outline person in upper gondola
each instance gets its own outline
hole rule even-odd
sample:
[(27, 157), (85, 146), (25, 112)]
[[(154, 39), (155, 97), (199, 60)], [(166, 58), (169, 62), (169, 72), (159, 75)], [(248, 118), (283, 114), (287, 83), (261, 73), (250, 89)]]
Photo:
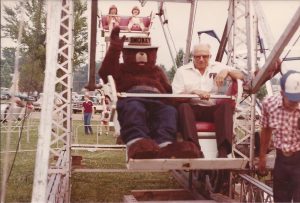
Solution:
[(109, 14), (106, 16), (108, 24), (109, 30), (110, 32), (115, 26), (119, 26), (120, 20), (120, 16), (118, 16), (118, 11), (116, 6), (114, 5), (112, 5), (109, 9)]
[(139, 17), (140, 11), (140, 10), (136, 5), (134, 8), (133, 6), (132, 12), (132, 16), (129, 21), (128, 26), (129, 31), (145, 31), (145, 26), (143, 22), (143, 19)]

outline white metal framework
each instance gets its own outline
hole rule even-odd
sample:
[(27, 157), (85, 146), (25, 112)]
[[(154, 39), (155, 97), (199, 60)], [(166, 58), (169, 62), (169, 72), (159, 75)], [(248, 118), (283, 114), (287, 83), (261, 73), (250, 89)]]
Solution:
[[(256, 15), (254, 14), (252, 5), (252, 1), (246, 0), (231, 0), (229, 6), (228, 25), (232, 26), (228, 29), (228, 50), (229, 56), (228, 60), (229, 64), (243, 71), (248, 75), (252, 75), (255, 69), (257, 61), (256, 62), (257, 55), (256, 51), (257, 49), (256, 45), (257, 33), (256, 27), (257, 27)], [(235, 142), (233, 146), (233, 153), (248, 159), (251, 162), (253, 151), (251, 147), (247, 147), (246, 153), (240, 149), (244, 147), (246, 141), (251, 146), (253, 142), (254, 126), (250, 125), (254, 122), (245, 122), (241, 123), (236, 123), (236, 131)], [(250, 113), (253, 107), (254, 108), (253, 104), (251, 100), (255, 102), (255, 98), (253, 95), (247, 107)], [(249, 121), (253, 121), (252, 114), (251, 116)]]
[[(33, 191), (32, 198), (32, 202), (69, 202), (70, 190), (70, 171), (71, 167), (70, 150), (70, 146), (72, 134), (71, 105), (72, 77), (73, 31), (73, 2), (70, 0), (63, 0), (61, 1), (48, 1), (47, 32), (47, 51), (46, 70), (44, 88), (44, 98), (42, 106), (38, 145), (35, 170)], [(55, 164), (51, 163), (52, 159), (57, 160)]]
[[(242, 107), (248, 116), (241, 122), (235, 118), (235, 142), (233, 146), (233, 153), (246, 158), (249, 160), (250, 169), (254, 169), (254, 136), (256, 128), (256, 113), (259, 114), (256, 101), (256, 93), (262, 85), (264, 80), (269, 76), (268, 71), (273, 69), (273, 64), (280, 56), (284, 48), (290, 40), (293, 35), (296, 31), (300, 24), (300, 6), (295, 15), (278, 41), (273, 48), (273, 38), (268, 31), (267, 24), (261, 11), (261, 8), (258, 2), (247, 0), (231, 0), (229, 11), (229, 21), (228, 25), (233, 25), (228, 29), (229, 41), (228, 45), (229, 55), (229, 63), (239, 69), (243, 70), (248, 76), (252, 86), (249, 97), (245, 101), (246, 105)], [(239, 194), (241, 201), (253, 201), (272, 202), (272, 198), (273, 194), (272, 189), (253, 177), (242, 175), (236, 176), (233, 172), (231, 175), (231, 190), (230, 195), (234, 195), (236, 183), (240, 183), (241, 188)], [(268, 46), (273, 51), (268, 55), (264, 55), (260, 52), (259, 41), (262, 33), (263, 34)], [(266, 84), (268, 95), (272, 95), (273, 92), (270, 83)], [(260, 61), (258, 60), (263, 60), (264, 64), (261, 68), (259, 67)], [(269, 157), (269, 164), (275, 160)], [(259, 73), (255, 76), (254, 74), (255, 70)], [(238, 51), (242, 51), (240, 54)]]
[[(261, 58), (258, 46), (258, 20), (254, 8), (253, 1), (247, 0), (231, 0), (229, 6), (228, 21), (227, 25), (231, 27), (227, 28), (228, 34), (228, 52), (229, 54), (228, 63), (244, 72), (248, 76), (248, 80), (254, 77), (254, 73), (258, 68), (258, 59)], [(234, 125), (235, 134), (232, 150), (233, 156), (240, 156), (246, 158), (249, 162), (250, 169), (254, 168), (253, 159), (254, 161), (254, 147), (255, 121), (256, 94), (253, 94), (244, 100), (243, 110), (244, 118), (243, 120), (236, 119), (239, 115), (237, 112)], [(263, 187), (253, 191), (253, 187), (243, 187), (248, 184), (247, 180), (241, 178), (234, 173), (230, 173), (230, 183), (229, 194), (231, 198), (236, 198), (234, 194), (238, 193), (241, 201), (248, 201), (247, 196), (253, 196), (259, 191), (264, 194)], [(241, 188), (236, 187), (241, 184)], [(237, 107), (240, 106), (238, 102)], [(265, 185), (262, 182), (261, 185)]]

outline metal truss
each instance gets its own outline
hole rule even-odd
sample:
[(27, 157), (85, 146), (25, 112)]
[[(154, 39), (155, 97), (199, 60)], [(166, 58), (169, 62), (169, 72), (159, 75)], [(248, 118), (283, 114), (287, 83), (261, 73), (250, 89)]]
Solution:
[[(253, 11), (252, 2), (248, 0), (231, 0), (230, 3), (229, 8), (228, 25), (232, 25), (231, 29), (227, 29), (228, 31), (228, 62), (230, 65), (239, 69), (248, 75), (253, 75), (255, 69), (257, 65), (257, 52), (256, 54), (257, 46), (256, 40), (257, 38), (257, 24), (256, 17)], [(235, 138), (233, 148), (233, 155), (241, 156), (249, 160), (251, 165), (253, 157), (253, 144), (254, 126), (255, 112), (251, 112), (255, 110), (255, 95), (252, 95), (250, 99), (249, 97), (242, 108), (245, 114), (242, 122), (235, 118)], [(239, 109), (239, 102), (237, 105), (237, 109)]]
[[(227, 29), (228, 43), (228, 62), (230, 65), (239, 69), (247, 75), (246, 82), (251, 80), (254, 76), (255, 71), (259, 69), (260, 60), (265, 58), (260, 51), (259, 43), (258, 20), (253, 1), (247, 0), (230, 0), (229, 12), (227, 25), (232, 26)], [(235, 136), (232, 150), (233, 156), (242, 157), (249, 161), (249, 170), (254, 169), (254, 135), (257, 128), (256, 121), (258, 113), (257, 110), (256, 95), (243, 93), (243, 94), (238, 102), (243, 100), (243, 105), (237, 103), (237, 111), (235, 115), (234, 132)], [(274, 195), (271, 193), (266, 194), (263, 187), (269, 187), (248, 175), (249, 178), (234, 177), (232, 171), (231, 176), (230, 198), (234, 198), (234, 194), (239, 193), (240, 201), (245, 202), (251, 202), (260, 201), (267, 202)], [(240, 189), (240, 193), (236, 191)], [(259, 184), (262, 187), (258, 187)], [(268, 197), (265, 201), (266, 196)], [(254, 182), (257, 184), (252, 184)]]
[[(251, 86), (251, 91), (244, 95), (246, 98), (242, 108), (244, 112), (242, 121), (235, 118), (235, 140), (233, 146), (233, 155), (241, 156), (249, 160), (249, 170), (255, 169), (254, 162), (254, 134), (256, 130), (255, 119), (256, 121), (256, 115), (260, 115), (260, 110), (257, 105), (255, 93), (259, 90), (270, 75), (270, 72), (274, 71), (273, 64), (279, 57), (285, 47), (300, 26), (300, 6), (275, 45), (273, 42), (273, 38), (264, 19), (261, 7), (258, 2), (247, 0), (232, 0), (230, 3), (228, 24), (233, 26), (228, 31), (228, 43), (229, 57), (228, 61), (231, 65), (240, 69), (249, 76), (248, 81), (250, 82), (245, 86)], [(253, 202), (257, 201), (268, 202), (272, 202), (272, 192), (271, 188), (255, 179), (250, 176), (246, 176), (240, 175), (241, 179), (240, 184), (242, 188), (240, 194), (242, 202)], [(267, 54), (263, 49), (267, 48), (260, 45), (261, 40), (265, 40), (268, 50), (273, 50)], [(273, 95), (271, 84), (266, 83), (268, 95)], [(237, 191), (232, 186), (230, 195)], [(264, 62), (263, 66), (259, 68), (260, 62)], [(233, 184), (235, 187), (239, 184)], [(260, 38), (261, 34), (264, 38)], [(231, 176), (231, 183), (233, 181)], [(253, 74), (257, 71), (256, 75)]]
[[(47, 32), (47, 41), (46, 70), (44, 88), (44, 98), (42, 106), (38, 145), (33, 189), (32, 202), (69, 202), (70, 194), (70, 185), (69, 181), (71, 174), (71, 160), (70, 151), (72, 132), (72, 122), (71, 117), (72, 113), (71, 104), (72, 82), (73, 29), (73, 2), (70, 0), (54, 1), (48, 1)], [(53, 164), (53, 160), (58, 160)]]
[(252, 176), (245, 174), (236, 173), (232, 173), (231, 175), (233, 180), (233, 185), (232, 185), (235, 189), (234, 197), (235, 199), (239, 199), (240, 202), (264, 202), (269, 203), (273, 202), (273, 193), (272, 188), (263, 183), (257, 179), (252, 177)]

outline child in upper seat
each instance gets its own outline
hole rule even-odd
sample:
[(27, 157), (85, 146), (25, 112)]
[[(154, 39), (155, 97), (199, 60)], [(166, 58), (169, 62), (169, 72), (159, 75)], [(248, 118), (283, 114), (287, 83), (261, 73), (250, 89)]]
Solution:
[(110, 32), (115, 26), (119, 26), (120, 21), (120, 17), (118, 15), (117, 7), (114, 5), (112, 5), (109, 9), (109, 14), (107, 15), (107, 19), (109, 30)]
[(145, 31), (145, 27), (143, 21), (143, 19), (137, 16), (140, 14), (140, 10), (136, 5), (134, 8), (133, 6), (132, 12), (132, 16), (129, 21), (128, 26), (129, 31), (134, 31), (132, 30), (138, 31), (140, 30)]

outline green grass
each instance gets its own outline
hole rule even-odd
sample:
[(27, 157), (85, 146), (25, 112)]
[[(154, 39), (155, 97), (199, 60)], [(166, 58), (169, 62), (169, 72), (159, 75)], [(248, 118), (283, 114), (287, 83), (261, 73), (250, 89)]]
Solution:
[(150, 189), (171, 188), (175, 188), (176, 184), (174, 180), (166, 173), (101, 173), (83, 174), (75, 173), (72, 178), (72, 191), (71, 202), (121, 202), (125, 194), (130, 194), (130, 191), (134, 189)]
[[(33, 183), (34, 164), (35, 156), (35, 152), (22, 152), (24, 153), (19, 153), (17, 157), (10, 177), (7, 186), (6, 198), (6, 202), (30, 202), (31, 200), (32, 187)], [(3, 166), (2, 161), (3, 160), (1, 157), (1, 166)], [(2, 181), (2, 172), (1, 174), (1, 183)]]
[[(169, 173), (135, 173), (131, 172), (127, 173), (72, 173), (71, 180), (71, 202), (121, 202), (124, 195), (129, 195), (131, 190), (144, 189), (179, 188), (179, 185)], [(31, 198), (35, 159), (35, 151), (18, 152), (18, 154), (7, 186), (6, 202), (30, 202)], [(125, 151), (98, 151), (92, 152), (79, 150), (77, 151), (72, 151), (72, 155), (79, 155), (83, 157), (82, 163), (84, 168), (119, 169), (126, 169), (125, 156)], [(30, 138), (28, 144), (25, 130), (23, 133), (21, 143), (21, 150), (35, 150), (37, 141), (37, 128), (30, 128)], [(96, 143), (96, 128), (94, 128), (94, 136), (84, 136), (83, 126), (78, 128), (78, 142), (88, 144)], [(109, 135), (101, 134), (98, 138), (99, 144), (115, 144), (115, 137), (112, 136), (113, 132), (110, 132)], [(13, 133), (11, 137), (11, 141), (10, 150), (16, 149), (18, 137), (18, 133)], [(1, 151), (3, 151), (5, 144), (5, 138), (7, 134), (1, 131)], [(74, 121), (73, 127), (82, 125), (82, 121)], [(3, 166), (3, 152), (1, 155), (1, 166)], [(10, 153), (10, 158), (12, 162), (14, 153)], [(2, 180), (2, 169), (1, 171), (1, 182)], [(36, 127), (38, 125), (35, 120)], [(97, 124), (95, 121), (93, 124)]]

